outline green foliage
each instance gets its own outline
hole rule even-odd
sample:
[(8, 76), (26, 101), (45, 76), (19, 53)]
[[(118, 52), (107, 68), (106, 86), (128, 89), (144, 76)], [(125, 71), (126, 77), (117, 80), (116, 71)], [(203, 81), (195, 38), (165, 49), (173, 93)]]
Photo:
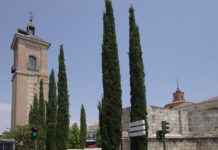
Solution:
[(103, 19), (104, 25), (103, 41), (102, 48), (102, 57), (103, 89), (102, 112), (102, 124), (100, 127), (101, 134), (102, 140), (102, 146), (103, 150), (118, 150), (120, 146), (121, 140), (121, 120), (122, 110), (121, 93), (122, 95), (121, 89), (120, 74), (120, 70), (117, 45), (116, 38), (115, 24), (113, 12), (112, 4), (111, 0), (106, 0), (105, 3), (106, 9), (106, 13), (105, 11)]
[(31, 128), (27, 126), (19, 126), (17, 127), (11, 131), (7, 132), (4, 132), (2, 136), (2, 138), (7, 139), (15, 139), (16, 141), (16, 150), (34, 150), (34, 143), (32, 139), (31, 138)]
[(56, 144), (56, 149), (58, 150), (62, 150), (66, 148), (67, 148), (67, 142), (69, 130), (69, 103), (67, 79), (67, 77), (65, 65), (64, 54), (63, 45), (60, 46), (59, 63), (58, 82), (58, 105), (57, 116), (56, 135), (57, 139), (58, 137)]
[(100, 129), (98, 129), (96, 135), (96, 143), (97, 147), (101, 147), (101, 138)]
[(30, 107), (29, 116), (29, 124), (33, 124), (33, 120), (34, 122), (33, 117), (33, 106)]
[(32, 104), (31, 109), (29, 115), (29, 123), (30, 127), (36, 127), (37, 128), (39, 124), (39, 112), (38, 114), (39, 110), (39, 107), (37, 95), (35, 95), (34, 97), (33, 106)]
[(80, 122), (80, 146), (82, 149), (86, 147), (86, 143), (87, 131), (86, 116), (85, 109), (83, 105), (81, 107)]
[[(146, 127), (148, 127), (147, 118), (146, 96), (145, 93), (144, 69), (140, 39), (139, 30), (137, 24), (136, 26), (134, 11), (133, 7), (131, 7), (129, 11), (129, 24), (130, 28), (129, 35), (130, 44), (129, 51), (130, 76), (130, 80), (131, 94), (130, 92), (131, 98), (131, 112), (130, 114), (131, 118), (131, 122), (137, 121), (140, 120), (145, 120), (146, 124)], [(146, 136), (137, 137), (131, 138), (131, 150), (147, 150), (147, 148), (148, 128), (146, 130)]]
[(38, 150), (45, 150), (46, 146), (45, 142), (46, 140), (46, 123), (45, 108), (44, 92), (43, 87), (43, 80), (41, 80), (40, 83), (39, 99), (39, 103), (38, 114), (39, 114), (38, 118), (39, 122), (37, 126), (39, 135), (38, 139), (37, 143), (38, 141)]
[(102, 121), (102, 105), (100, 101), (98, 105), (99, 117), (99, 129), (97, 130), (96, 139), (96, 143), (98, 147), (101, 147), (102, 143), (100, 142), (102, 142), (101, 137)]
[(56, 126), (57, 108), (57, 101), (56, 86), (55, 75), (54, 70), (52, 70), (49, 79), (49, 95), (47, 107), (47, 132), (46, 149), (49, 150), (56, 150)]
[(80, 131), (77, 124), (75, 122), (70, 129), (68, 143), (68, 149), (79, 149), (80, 147)]
[[(34, 99), (33, 104), (31, 108), (31, 110), (29, 114), (29, 127), (32, 128), (36, 128), (37, 130), (37, 135), (36, 140), (35, 138), (37, 144), (38, 150), (45, 150), (46, 144), (45, 146), (46, 136), (46, 125), (45, 108), (45, 103), (43, 89), (43, 82), (41, 79), (40, 83), (39, 100), (38, 99), (36, 94), (34, 97)], [(30, 138), (31, 140), (31, 137)]]
[(43, 84), (43, 80), (41, 80), (40, 83), (39, 99), (39, 122), (41, 127), (45, 127), (45, 121), (46, 123), (45, 116), (45, 106), (44, 93)]
[(15, 132), (14, 131), (16, 130), (11, 130), (13, 131), (5, 131), (2, 133), (0, 138), (3, 139), (14, 139), (15, 137)]

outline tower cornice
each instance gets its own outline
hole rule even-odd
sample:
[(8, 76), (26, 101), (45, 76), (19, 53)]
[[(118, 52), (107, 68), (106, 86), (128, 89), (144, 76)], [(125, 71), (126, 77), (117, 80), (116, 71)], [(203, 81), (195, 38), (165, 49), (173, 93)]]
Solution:
[(35, 43), (46, 47), (47, 50), (51, 45), (49, 42), (47, 42), (44, 40), (34, 35), (28, 34), (23, 34), (19, 33), (19, 31), (16, 33), (15, 34), (13, 38), (12, 45), (11, 43), (11, 48), (12, 50), (16, 49), (16, 45), (18, 40), (20, 39), (24, 40), (29, 41), (32, 43)]

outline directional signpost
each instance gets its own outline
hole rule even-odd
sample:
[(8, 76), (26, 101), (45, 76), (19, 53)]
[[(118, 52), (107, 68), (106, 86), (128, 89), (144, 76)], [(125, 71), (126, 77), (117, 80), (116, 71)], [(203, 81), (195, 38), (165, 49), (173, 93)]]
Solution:
[(145, 124), (145, 120), (138, 120), (140, 121), (132, 122), (129, 124), (129, 137), (137, 137), (146, 135), (146, 133), (145, 128), (146, 130)]

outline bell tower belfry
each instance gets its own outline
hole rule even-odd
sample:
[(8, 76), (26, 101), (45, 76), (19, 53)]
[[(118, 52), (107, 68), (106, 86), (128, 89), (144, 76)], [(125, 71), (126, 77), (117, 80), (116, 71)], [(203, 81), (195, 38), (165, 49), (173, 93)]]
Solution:
[(43, 80), (44, 86), (44, 95), (46, 100), (48, 97), (48, 59), (47, 52), (50, 44), (42, 39), (35, 35), (35, 27), (33, 24), (32, 16), (27, 25), (26, 30), (21, 29), (17, 29), (17, 31), (14, 36), (12, 41), (11, 48), (13, 51), (13, 64), (11, 69), (12, 77), (12, 100), (11, 125), (12, 129), (18, 126), (22, 125), (26, 125), (28, 122), (29, 111), (33, 101), (34, 95), (39, 93), (39, 84), (40, 80)]
[(180, 90), (179, 86), (179, 82), (177, 80), (177, 88), (175, 92), (173, 94), (173, 98), (172, 102), (166, 105), (165, 104), (165, 108), (170, 109), (172, 109), (182, 104), (186, 103), (186, 101), (184, 97), (184, 92)]

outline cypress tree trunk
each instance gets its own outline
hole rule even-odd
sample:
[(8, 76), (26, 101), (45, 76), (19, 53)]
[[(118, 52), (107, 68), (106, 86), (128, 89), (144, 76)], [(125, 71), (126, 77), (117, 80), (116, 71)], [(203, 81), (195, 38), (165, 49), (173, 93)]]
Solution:
[[(145, 120), (147, 128), (148, 127), (147, 118), (147, 116), (146, 97), (145, 93), (144, 68), (143, 62), (142, 53), (140, 42), (140, 37), (138, 28), (135, 21), (134, 10), (132, 6), (129, 11), (129, 23), (130, 29), (129, 34), (130, 46), (129, 50), (130, 72), (130, 76), (131, 96), (131, 122), (137, 121), (140, 120)], [(139, 137), (131, 138), (131, 150), (147, 150), (147, 147), (148, 129), (146, 129), (146, 135), (144, 136)]]
[(57, 102), (56, 87), (55, 74), (53, 69), (52, 71), (49, 78), (49, 93), (47, 109), (47, 136), (46, 145), (47, 150), (56, 150), (56, 126), (57, 108)]
[(86, 146), (86, 143), (87, 131), (86, 116), (85, 110), (83, 104), (81, 107), (80, 122), (80, 146), (83, 150)]
[(38, 148), (40, 150), (45, 150), (46, 146), (45, 142), (46, 138), (46, 125), (45, 110), (45, 103), (43, 89), (43, 80), (40, 81), (39, 102), (38, 117), (39, 118), (38, 121), (39, 121), (38, 128), (39, 133)]
[(69, 128), (69, 102), (68, 91), (67, 78), (65, 65), (64, 54), (63, 45), (61, 45), (60, 48), (59, 63), (58, 82), (58, 105), (57, 118), (56, 135), (57, 139), (56, 148), (58, 150), (62, 150), (67, 148), (67, 143)]
[(118, 150), (120, 146), (121, 140), (121, 120), (122, 110), (121, 93), (120, 70), (117, 45), (116, 38), (115, 25), (113, 11), (112, 4), (111, 0), (107, 0), (105, 1), (106, 11), (103, 18), (104, 26), (103, 40), (102, 51), (102, 62), (103, 84), (103, 89), (102, 112), (102, 125), (101, 129), (102, 145), (103, 150)]

